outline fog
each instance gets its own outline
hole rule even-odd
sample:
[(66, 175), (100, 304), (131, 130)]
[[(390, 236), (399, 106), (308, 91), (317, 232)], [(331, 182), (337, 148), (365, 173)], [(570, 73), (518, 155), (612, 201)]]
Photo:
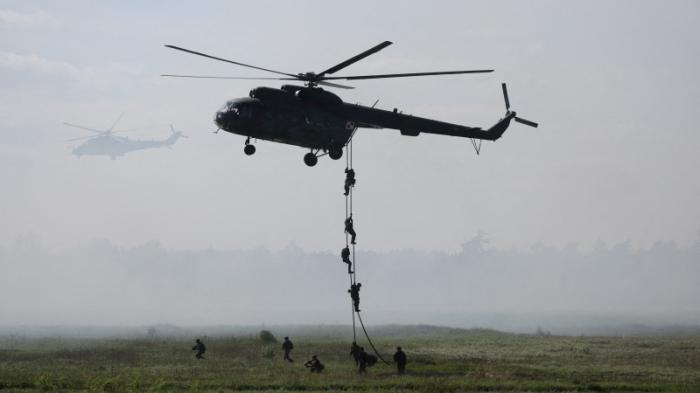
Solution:
[[(514, 123), (499, 141), (484, 144), (478, 157), (467, 139), (427, 135), (407, 137), (394, 130), (360, 129), (352, 142), (357, 181), (354, 197), (354, 217), (359, 239), (357, 259), (363, 314), (369, 324), (430, 324), (533, 332), (538, 326), (556, 332), (594, 332), (606, 327), (641, 325), (652, 327), (698, 324), (700, 267), (697, 233), (700, 220), (700, 136), (695, 115), (700, 101), (700, 1), (505, 1), (375, 2), (278, 1), (187, 3), (102, 1), (35, 2), (3, 0), (0, 11), (0, 326), (84, 326), (350, 324), (347, 274), (338, 254), (343, 242), (344, 199), (342, 193), (345, 162), (322, 158), (314, 169), (303, 165), (304, 148), (260, 141), (255, 156), (243, 155), (244, 136), (215, 131), (212, 117), (220, 105), (259, 86), (279, 87), (279, 81), (167, 79), (160, 73), (257, 77), (269, 75), (165, 48), (167, 43), (262, 67), (294, 73), (323, 70), (388, 39), (395, 44), (343, 70), (346, 75), (494, 68), (491, 74), (353, 81), (354, 90), (333, 91), (345, 101), (377, 107), (469, 126), (490, 127), (505, 113), (500, 84), (507, 81), (513, 110), (541, 125), (537, 130)], [(166, 149), (140, 150), (118, 158), (70, 155), (89, 132), (64, 126), (64, 121), (102, 130), (126, 112), (118, 128), (132, 140), (162, 140), (170, 135), (170, 123), (189, 137)]]
[[(700, 241), (687, 248), (668, 242), (659, 242), (647, 249), (633, 249), (626, 243), (611, 245), (600, 243), (591, 251), (582, 252), (575, 247), (553, 248), (538, 244), (525, 251), (501, 250), (489, 245), (483, 233), (464, 243), (460, 253), (405, 251), (357, 253), (358, 280), (363, 283), (360, 306), (368, 324), (427, 324), (469, 328), (486, 327), (509, 331), (533, 332), (538, 325), (558, 333), (586, 333), (600, 328), (634, 324), (652, 326), (700, 324), (700, 287), (696, 284), (700, 271)], [(263, 248), (247, 250), (170, 250), (153, 243), (135, 247), (121, 247), (104, 240), (94, 240), (66, 251), (48, 252), (35, 237), (22, 238), (0, 254), (0, 306), (3, 324), (109, 326), (172, 324), (184, 326), (291, 324), (308, 325), (350, 325), (350, 300), (346, 291), (349, 285), (345, 267), (335, 252), (307, 252), (293, 245), (274, 252)]]

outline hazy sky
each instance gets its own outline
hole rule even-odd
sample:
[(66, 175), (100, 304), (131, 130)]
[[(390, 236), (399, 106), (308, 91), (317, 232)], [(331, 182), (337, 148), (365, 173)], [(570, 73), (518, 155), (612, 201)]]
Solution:
[[(292, 243), (306, 250), (337, 250), (343, 242), (343, 163), (322, 159), (315, 168), (305, 167), (301, 148), (262, 142), (252, 158), (242, 154), (244, 137), (224, 133), (214, 134), (213, 113), (227, 99), (244, 96), (264, 82), (166, 79), (160, 73), (269, 76), (163, 48), (171, 43), (252, 64), (290, 72), (320, 71), (387, 39), (395, 44), (343, 71), (347, 74), (407, 72), (495, 67), (494, 74), (355, 82), (356, 90), (339, 92), (345, 101), (371, 104), (379, 97), (381, 107), (467, 125), (488, 127), (504, 113), (499, 82), (508, 81), (513, 109), (542, 125), (537, 130), (515, 124), (497, 143), (486, 143), (481, 156), (475, 156), (468, 139), (434, 136), (405, 137), (392, 130), (360, 130), (355, 140), (356, 194), (356, 225), (362, 250), (405, 249), (453, 251), (480, 230), (487, 232), (496, 248), (522, 247), (538, 242), (556, 246), (630, 240), (634, 247), (647, 247), (656, 240), (674, 240), (688, 246), (700, 230), (700, 137), (695, 116), (700, 99), (700, 4), (696, 1), (540, 1), (426, 2), (228, 1), (196, 3), (103, 1), (0, 1), (0, 246), (8, 247), (18, 236), (36, 235), (50, 248), (68, 248), (93, 238), (107, 238), (116, 244), (131, 246), (153, 241), (174, 249), (282, 247)], [(106, 157), (74, 157), (69, 151), (80, 142), (63, 142), (86, 133), (61, 125), (65, 121), (106, 129), (122, 111), (127, 112), (120, 126), (142, 130), (128, 135), (135, 139), (165, 138), (170, 122), (190, 136), (170, 149), (138, 151), (113, 161)]]
[[(350, 324), (347, 270), (335, 252), (306, 252), (294, 246), (275, 251), (265, 249), (239, 250), (169, 250), (152, 243), (128, 248), (104, 240), (90, 241), (64, 251), (52, 251), (44, 249), (37, 238), (25, 237), (10, 248), (0, 251), (0, 333), (5, 325), (137, 325), (167, 323), (182, 325)], [(700, 286), (700, 239), (687, 248), (668, 242), (658, 242), (648, 249), (635, 250), (626, 242), (609, 247), (598, 245), (588, 253), (569, 247), (563, 249), (539, 246), (521, 252), (494, 250), (475, 237), (456, 253), (407, 251), (359, 252), (355, 267), (362, 285), (360, 308), (366, 324), (429, 324), (465, 327), (487, 327), (533, 333), (538, 325), (557, 332), (590, 333), (591, 329), (622, 324), (667, 325), (700, 324)]]

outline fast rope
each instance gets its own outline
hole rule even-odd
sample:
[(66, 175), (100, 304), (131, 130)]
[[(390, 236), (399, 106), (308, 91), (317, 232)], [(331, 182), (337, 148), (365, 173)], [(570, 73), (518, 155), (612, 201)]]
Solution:
[[(353, 342), (357, 342), (355, 315), (357, 313), (357, 319), (371, 348), (379, 359), (386, 364), (389, 364), (380, 354), (373, 343), (364, 325), (360, 312), (355, 309), (353, 299), (351, 301), (353, 336)], [(352, 245), (350, 258), (351, 262), (350, 266), (351, 270), (349, 274), (351, 287), (357, 284), (356, 278), (357, 270), (357, 265), (355, 245), (354, 243), (350, 242), (350, 234), (346, 231), (345, 235), (346, 247)], [(353, 216), (353, 201), (354, 181), (353, 184), (346, 184), (348, 191), (345, 200), (346, 220)], [(346, 146), (346, 166), (347, 170), (353, 170), (353, 157), (352, 136)]]

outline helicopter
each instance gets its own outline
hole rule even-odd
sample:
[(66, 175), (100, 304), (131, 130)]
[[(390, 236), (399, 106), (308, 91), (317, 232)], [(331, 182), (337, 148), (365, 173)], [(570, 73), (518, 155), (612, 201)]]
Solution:
[(108, 156), (113, 160), (130, 152), (140, 150), (152, 148), (171, 147), (180, 138), (188, 138), (180, 131), (176, 131), (171, 124), (170, 127), (172, 134), (167, 138), (163, 140), (135, 140), (120, 136), (114, 135), (124, 131), (113, 131), (116, 125), (124, 114), (122, 114), (113, 124), (108, 130), (100, 130), (70, 123), (62, 123), (65, 125), (93, 132), (96, 135), (90, 135), (66, 140), (66, 142), (81, 140), (88, 140), (72, 150), (72, 154), (79, 158), (84, 155), (104, 155)]
[(172, 45), (164, 45), (168, 48), (240, 66), (276, 74), (282, 77), (244, 77), (161, 74), (165, 77), (215, 79), (277, 80), (304, 82), (304, 86), (294, 85), (284, 85), (280, 88), (258, 87), (251, 90), (248, 97), (229, 100), (216, 112), (214, 120), (219, 130), (246, 136), (244, 151), (245, 155), (253, 155), (256, 151), (255, 145), (251, 144), (251, 138), (299, 146), (311, 150), (303, 156), (305, 164), (310, 167), (316, 165), (319, 157), (327, 155), (335, 161), (342, 157), (344, 147), (351, 139), (358, 128), (382, 129), (386, 128), (399, 130), (402, 135), (414, 137), (424, 133), (471, 138), (475, 148), (479, 152), (474, 140), (497, 140), (503, 135), (512, 120), (536, 128), (537, 123), (517, 116), (516, 112), (511, 110), (506, 84), (501, 83), (507, 113), (496, 124), (485, 130), (479, 127), (470, 127), (404, 114), (395, 108), (390, 111), (370, 107), (345, 102), (337, 95), (318, 86), (351, 90), (355, 87), (335, 83), (338, 81), (462, 74), (489, 73), (492, 69), (343, 76), (334, 76), (335, 73), (391, 45), (391, 41), (385, 41), (365, 51), (319, 73), (311, 72), (293, 74), (247, 64)]

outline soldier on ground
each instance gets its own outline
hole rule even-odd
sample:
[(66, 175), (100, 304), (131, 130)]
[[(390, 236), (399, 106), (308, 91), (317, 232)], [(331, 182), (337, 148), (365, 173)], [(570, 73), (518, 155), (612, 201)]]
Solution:
[(352, 274), (352, 262), (350, 259), (350, 250), (347, 246), (341, 250), (341, 255), (342, 261), (348, 265), (348, 274)]
[(325, 367), (318, 359), (316, 355), (313, 355), (311, 360), (307, 361), (304, 365), (305, 367), (310, 369), (310, 372), (315, 373), (313, 372), (320, 373), (321, 373)]
[(403, 352), (401, 347), (397, 347), (396, 353), (393, 355), (393, 359), (397, 366), (397, 371), (399, 375), (400, 375), (404, 374), (406, 365), (407, 363), (407, 357), (405, 353)]
[(294, 348), (293, 344), (289, 338), (290, 337), (284, 337), (284, 341), (282, 345), (282, 348), (284, 352), (284, 357), (283, 359), (288, 361), (293, 363), (293, 359), (290, 357), (290, 353), (293, 348)]
[(346, 176), (344, 186), (344, 190), (345, 190), (344, 194), (346, 197), (349, 193), (349, 191), (350, 187), (354, 187), (354, 186), (356, 182), (355, 177), (355, 173), (354, 169), (350, 168), (346, 168), (345, 170)]
[(359, 293), (361, 288), (362, 283), (359, 283), (355, 284), (351, 284), (351, 288), (347, 291), (350, 293), (353, 304), (356, 312), (360, 312), (359, 306), (360, 302), (360, 297)]
[(356, 364), (356, 366), (359, 366), (360, 352), (361, 354), (360, 348), (361, 347), (356, 344), (356, 342), (352, 342), (351, 347), (350, 354), (353, 358)]
[(352, 214), (345, 220), (345, 232), (351, 235), (351, 242), (352, 244), (356, 244), (356, 233), (354, 229), (353, 223)]
[(196, 350), (196, 359), (205, 359), (202, 355), (206, 352), (206, 348), (204, 344), (200, 339), (196, 339), (195, 346), (193, 346), (192, 350)]
[(363, 347), (359, 347), (359, 364), (358, 373), (362, 374), (366, 374), (366, 370), (368, 363), (368, 355), (365, 351)]

